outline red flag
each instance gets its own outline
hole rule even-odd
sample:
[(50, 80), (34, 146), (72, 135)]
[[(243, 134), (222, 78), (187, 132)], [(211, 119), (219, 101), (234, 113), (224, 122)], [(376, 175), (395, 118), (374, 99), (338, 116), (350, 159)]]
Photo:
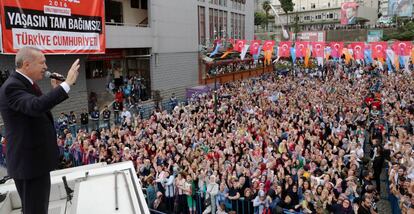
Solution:
[(246, 43), (246, 40), (236, 40), (235, 47), (234, 45), (234, 50), (240, 52), (242, 51)]
[(290, 57), (290, 49), (292, 45), (292, 42), (288, 41), (283, 41), (279, 43), (279, 45), (278, 56), (283, 57)]
[(373, 58), (382, 59), (386, 59), (386, 56), (387, 42), (371, 42), (370, 45), (371, 45), (372, 57)]
[(275, 43), (275, 41), (271, 40), (266, 40), (263, 45), (263, 50), (265, 51), (270, 50), (274, 47)]
[(412, 47), (412, 45), (411, 41), (395, 41), (392, 46), (393, 49), (398, 56), (410, 56), (411, 51)]
[(312, 42), (312, 56), (315, 57), (324, 57), (325, 42)]
[(363, 42), (353, 42), (352, 44), (351, 42), (351, 47), (353, 51), (354, 59), (358, 59), (363, 60), (364, 58), (365, 43)]
[(250, 44), (250, 54), (252, 55), (256, 55), (258, 52), (259, 47), (261, 43), (261, 40), (252, 40)]
[(234, 39), (233, 38), (229, 38), (228, 41), (230, 44), (234, 45)]
[(299, 41), (298, 42), (297, 41), (295, 45), (296, 57), (299, 58), (304, 57), (306, 55), (306, 51), (308, 47), (309, 42)]
[(331, 51), (331, 55), (333, 58), (337, 58), (341, 57), (343, 48), (343, 42), (332, 42), (330, 43)]

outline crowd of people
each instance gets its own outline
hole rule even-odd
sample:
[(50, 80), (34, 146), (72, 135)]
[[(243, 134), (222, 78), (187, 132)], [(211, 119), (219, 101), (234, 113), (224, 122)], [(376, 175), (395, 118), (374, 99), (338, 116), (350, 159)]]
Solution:
[[(92, 126), (70, 127), (80, 118), (67, 116), (67, 125), (59, 128), (60, 136), (58, 143), (60, 150), (62, 168), (77, 166), (99, 162), (114, 163), (124, 161), (133, 161), (138, 175), (146, 189), (149, 208), (168, 213), (284, 213), (378, 213), (377, 204), (382, 190), (380, 176), (385, 166), (389, 165), (390, 191), (398, 200), (403, 211), (414, 212), (414, 165), (413, 161), (414, 95), (414, 76), (410, 73), (383, 73), (376, 68), (353, 65), (332, 64), (323, 71), (312, 73), (297, 69), (284, 76), (269, 74), (256, 78), (221, 85), (216, 93), (200, 95), (183, 104), (177, 104), (171, 112), (157, 110), (147, 119), (133, 115), (125, 108), (116, 107), (121, 121), (109, 121), (104, 127)], [(126, 104), (125, 95), (118, 97), (120, 105)], [(92, 114), (85, 111), (81, 114), (94, 118)]]

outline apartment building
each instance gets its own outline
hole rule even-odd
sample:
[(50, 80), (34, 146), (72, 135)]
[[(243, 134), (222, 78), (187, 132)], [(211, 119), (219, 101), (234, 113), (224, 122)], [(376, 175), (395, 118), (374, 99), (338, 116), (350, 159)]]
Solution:
[[(341, 26), (340, 22), (341, 14), (341, 4), (350, 1), (344, 0), (293, 0), (294, 5), (294, 10), (286, 15), (282, 9), (279, 0), (272, 0), (271, 3), (279, 14), (280, 22), (277, 18), (270, 28), (276, 33), (280, 32), (280, 25), (286, 26), (291, 31), (293, 31), (293, 26), (296, 16), (299, 18), (298, 23), (300, 27), (300, 31), (321, 31), (339, 26)], [(358, 2), (357, 19), (359, 23), (371, 24), (375, 24), (378, 17), (378, 1), (374, 0), (360, 0)], [(257, 0), (256, 3), (260, 4), (261, 0)], [(255, 7), (261, 9), (261, 5)]]
[[(253, 1), (233, 0), (110, 0), (105, 0), (105, 16), (106, 54), (72, 55), (47, 55), (47, 61), (50, 71), (65, 74), (74, 60), (80, 57), (81, 61), (80, 75), (77, 83), (71, 90), (71, 95), (69, 99), (55, 108), (54, 112), (60, 112), (79, 111), (88, 106), (88, 96), (93, 92), (99, 96), (106, 93), (106, 88), (108, 81), (108, 75), (117, 66), (121, 67), (122, 76), (138, 76), (143, 84), (143, 99), (151, 99), (155, 91), (159, 91), (162, 97), (168, 99), (173, 92), (178, 96), (184, 96), (186, 88), (197, 85), (199, 77), (198, 69), (200, 45), (210, 45), (214, 39), (220, 38), (253, 39)], [(14, 55), (0, 55), (0, 69), (14, 70)], [(43, 80), (40, 85), (45, 92), (50, 86), (49, 80)]]

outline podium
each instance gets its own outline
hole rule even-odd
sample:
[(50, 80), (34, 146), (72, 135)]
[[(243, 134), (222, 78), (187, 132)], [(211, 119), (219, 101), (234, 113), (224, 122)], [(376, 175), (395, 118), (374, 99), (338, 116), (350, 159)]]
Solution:
[[(49, 214), (88, 214), (92, 213), (109, 214), (150, 214), (143, 192), (142, 193), (141, 184), (137, 176), (133, 165), (131, 161), (108, 165), (105, 163), (100, 163), (65, 169), (51, 172), (51, 192), (49, 202)], [(4, 184), (0, 185), (0, 194), (6, 194), (5, 200), (0, 203), (0, 213), (21, 214), (21, 202), (19, 197), (13, 180), (9, 180)]]

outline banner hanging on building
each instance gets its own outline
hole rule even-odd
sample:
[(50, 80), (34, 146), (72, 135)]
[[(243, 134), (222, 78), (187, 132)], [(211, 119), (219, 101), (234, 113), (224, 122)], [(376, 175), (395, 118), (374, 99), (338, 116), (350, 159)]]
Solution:
[(410, 17), (412, 16), (413, 8), (413, 1), (411, 0), (389, 0), (388, 3), (388, 16), (390, 17), (399, 16), (406, 17)]
[(377, 42), (381, 41), (381, 40), (383, 36), (383, 30), (368, 30), (367, 35), (367, 42)]
[(351, 25), (356, 24), (357, 13), (357, 9), (358, 5), (356, 2), (343, 2), (341, 6), (341, 24), (344, 25)]
[(40, 0), (32, 1), (0, 0), (0, 11), (2, 31), (2, 41), (3, 53), (10, 54), (16, 53), (21, 47), (29, 46), (38, 48), (47, 54), (74, 54), (105, 53), (105, 44), (104, 1), (100, 0)]
[[(296, 34), (296, 41), (301, 41), (318, 42), (324, 42), (325, 40), (326, 35), (325, 31), (308, 31), (304, 32), (300, 32)], [(292, 32), (290, 32), (290, 37), (293, 41), (294, 35), (294, 33)]]

